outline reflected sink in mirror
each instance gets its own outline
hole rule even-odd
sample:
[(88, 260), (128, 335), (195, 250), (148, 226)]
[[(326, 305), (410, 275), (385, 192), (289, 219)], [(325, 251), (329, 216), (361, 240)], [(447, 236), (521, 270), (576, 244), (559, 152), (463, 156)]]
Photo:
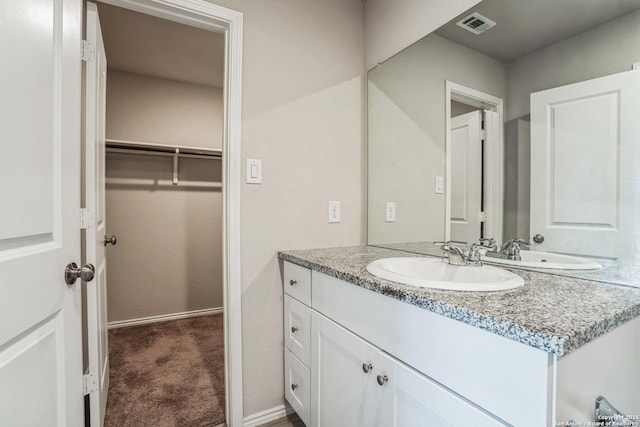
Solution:
[(524, 282), (522, 278), (508, 271), (496, 267), (484, 265), (480, 267), (452, 265), (435, 258), (405, 257), (379, 259), (368, 264), (366, 268), (368, 272), (383, 279), (412, 286), (445, 290), (468, 291), (499, 291), (517, 288), (523, 286)]
[(565, 255), (546, 252), (532, 251), (520, 251), (521, 260), (517, 261), (508, 259), (502, 257), (503, 255), (496, 252), (487, 251), (482, 257), (483, 262), (513, 266), (565, 270), (598, 270), (602, 268), (602, 265), (592, 260), (588, 259)]

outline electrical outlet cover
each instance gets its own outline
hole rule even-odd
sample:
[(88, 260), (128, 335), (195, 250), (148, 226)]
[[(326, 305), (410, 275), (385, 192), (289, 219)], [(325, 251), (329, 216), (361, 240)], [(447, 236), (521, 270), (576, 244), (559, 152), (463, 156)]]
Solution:
[(341, 219), (340, 218), (340, 201), (329, 201), (328, 204), (328, 222), (331, 223), (339, 223)]

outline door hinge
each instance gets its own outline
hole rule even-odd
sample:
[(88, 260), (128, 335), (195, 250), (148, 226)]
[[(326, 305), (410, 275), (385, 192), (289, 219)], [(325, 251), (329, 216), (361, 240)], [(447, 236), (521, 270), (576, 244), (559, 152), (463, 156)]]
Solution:
[(95, 61), (95, 47), (93, 44), (86, 40), (82, 40), (81, 47), (81, 59), (86, 62), (91, 62)]
[(487, 216), (486, 212), (481, 211), (480, 213), (479, 211), (479, 218), (480, 222), (486, 222), (487, 220)]
[(480, 136), (481, 140), (485, 140), (487, 136), (487, 131), (483, 129), (483, 130), (480, 131)]
[(80, 213), (80, 223), (81, 221), (80, 228), (83, 229), (89, 229), (93, 227), (94, 219), (94, 215), (91, 209), (87, 208), (81, 208)]
[(90, 374), (85, 374), (83, 377), (83, 391), (84, 395), (88, 395), (94, 393), (98, 391), (98, 385), (96, 376), (92, 373), (88, 373)]

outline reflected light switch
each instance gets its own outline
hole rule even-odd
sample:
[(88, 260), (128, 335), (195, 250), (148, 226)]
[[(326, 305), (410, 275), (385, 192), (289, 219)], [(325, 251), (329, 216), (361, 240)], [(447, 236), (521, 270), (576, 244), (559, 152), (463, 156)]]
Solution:
[(443, 194), (443, 177), (441, 176), (436, 176), (435, 179), (435, 193), (438, 194)]

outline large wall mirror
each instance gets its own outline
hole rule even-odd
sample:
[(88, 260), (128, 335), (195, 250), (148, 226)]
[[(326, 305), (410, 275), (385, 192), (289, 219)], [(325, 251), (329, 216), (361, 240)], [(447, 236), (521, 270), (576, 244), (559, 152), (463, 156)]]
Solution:
[(391, 247), (416, 247), (421, 242), (456, 240), (472, 243), (480, 238), (495, 238), (500, 243), (516, 237), (529, 242), (534, 234), (544, 235), (544, 242), (533, 246), (539, 250), (593, 257), (632, 264), (640, 257), (640, 100), (640, 70), (631, 70), (640, 66), (640, 0), (485, 0), (368, 72), (368, 244)]

